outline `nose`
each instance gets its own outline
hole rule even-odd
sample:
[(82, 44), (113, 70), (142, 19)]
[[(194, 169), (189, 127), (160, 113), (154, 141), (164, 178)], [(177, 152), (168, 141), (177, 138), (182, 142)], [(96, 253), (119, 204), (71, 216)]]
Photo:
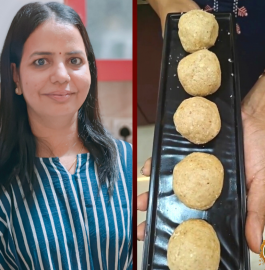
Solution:
[(70, 77), (66, 68), (64, 64), (62, 62), (60, 63), (54, 67), (54, 70), (50, 77), (51, 82), (54, 83), (58, 82), (58, 83), (62, 84), (66, 82), (69, 83), (70, 79)]

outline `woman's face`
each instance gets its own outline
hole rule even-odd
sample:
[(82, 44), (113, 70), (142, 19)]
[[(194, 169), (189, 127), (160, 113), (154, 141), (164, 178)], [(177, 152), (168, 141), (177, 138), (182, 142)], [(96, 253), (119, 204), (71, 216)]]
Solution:
[(13, 74), (14, 81), (19, 83), (19, 92), (22, 93), (26, 102), (29, 116), (36, 115), (40, 117), (51, 116), (63, 116), (75, 114), (82, 105), (88, 94), (91, 82), (91, 77), (83, 40), (77, 28), (71, 25), (56, 22), (53, 20), (48, 20), (37, 28), (29, 37), (25, 42), (19, 71), (19, 75), (15, 68)]

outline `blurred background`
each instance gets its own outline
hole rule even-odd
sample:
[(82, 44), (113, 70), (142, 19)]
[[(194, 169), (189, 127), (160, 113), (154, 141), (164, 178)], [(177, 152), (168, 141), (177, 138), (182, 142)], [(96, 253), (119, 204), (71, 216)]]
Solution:
[[(99, 0), (95, 1), (89, 0), (54, 0), (52, 1), (63, 3), (72, 7), (78, 13), (87, 29), (94, 51), (97, 60), (98, 74), (98, 79), (99, 101), (102, 119), (104, 125), (115, 138), (125, 140), (132, 143), (132, 0)], [(22, 0), (0, 0), (0, 51), (2, 51), (3, 43), (12, 19), (18, 10), (25, 4), (36, 1)], [(52, 2), (45, 0), (41, 0), (38, 2)]]

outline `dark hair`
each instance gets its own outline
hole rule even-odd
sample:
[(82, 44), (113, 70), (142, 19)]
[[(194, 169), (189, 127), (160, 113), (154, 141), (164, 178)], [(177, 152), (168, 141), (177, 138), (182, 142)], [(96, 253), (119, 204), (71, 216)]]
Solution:
[(52, 2), (44, 4), (35, 2), (23, 6), (17, 13), (12, 22), (3, 47), (0, 66), (1, 80), (0, 113), (0, 185), (7, 187), (12, 180), (18, 176), (22, 182), (27, 178), (34, 182), (36, 178), (34, 171), (34, 161), (36, 154), (36, 140), (31, 130), (28, 118), (26, 103), (23, 97), (15, 94), (15, 90), (16, 86), (13, 80), (12, 74), (11, 63), (15, 63), (18, 70), (19, 68), (23, 51), (24, 44), (32, 32), (40, 25), (49, 19), (53, 19), (59, 22), (66, 23), (73, 25), (78, 29), (82, 37), (85, 47), (91, 75), (91, 84), (89, 93), (80, 109), (78, 113), (78, 129), (79, 135), (85, 146), (94, 158), (98, 168), (98, 175), (100, 184), (104, 184), (108, 180), (109, 188), (109, 194), (113, 194), (112, 193), (117, 175), (117, 155), (115, 142), (102, 126), (99, 113), (97, 82), (97, 70), (93, 50), (86, 30), (78, 14), (70, 7), (60, 3)]

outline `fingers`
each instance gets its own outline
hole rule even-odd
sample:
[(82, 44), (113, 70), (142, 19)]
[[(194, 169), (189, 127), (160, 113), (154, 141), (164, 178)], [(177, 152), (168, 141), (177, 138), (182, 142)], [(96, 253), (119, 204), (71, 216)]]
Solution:
[(137, 226), (137, 240), (142, 241), (144, 240), (145, 236), (145, 231), (146, 221), (143, 222)]
[[(149, 192), (145, 192), (137, 196), (137, 210), (144, 211), (146, 211), (148, 206), (148, 204)], [(137, 239), (140, 241), (144, 241), (145, 231), (146, 222), (145, 221), (143, 222), (137, 226)], [(147, 159), (142, 169), (141, 168), (141, 173), (146, 176), (150, 176), (151, 170), (151, 158), (150, 158), (148, 159)]]
[(246, 232), (246, 238), (248, 245), (249, 249), (253, 251), (251, 252), (258, 253), (256, 254), (260, 253), (260, 247), (262, 243), (263, 240), (261, 230), (260, 231), (261, 224), (261, 220), (257, 212), (249, 212), (248, 210), (247, 216), (245, 234)]
[(144, 192), (146, 193), (143, 193), (138, 196), (137, 197), (137, 210), (144, 211), (148, 210), (147, 209), (148, 203), (149, 192)]
[(248, 245), (251, 250), (256, 253), (260, 253), (260, 247), (262, 243), (263, 239), (263, 234), (265, 222), (265, 181), (259, 181), (256, 179), (251, 183), (248, 194), (247, 207), (247, 215), (245, 232)]
[(187, 12), (191, 10), (197, 9), (201, 9), (200, 8), (194, 1), (188, 0), (181, 1), (177, 0), (178, 1), (170, 1), (168, 5), (165, 5), (160, 14), (161, 25), (162, 31), (162, 37), (164, 37), (164, 32), (165, 28), (166, 18), (168, 13), (176, 13)]
[(141, 173), (146, 176), (150, 176), (151, 172), (151, 158), (150, 158), (148, 159), (147, 159), (144, 165), (141, 170)]
[[(147, 209), (148, 201), (149, 192), (144, 192), (146, 193), (140, 194), (137, 198), (137, 210), (144, 211), (148, 210)], [(143, 241), (144, 239), (145, 234), (145, 230), (146, 222), (145, 221), (138, 225), (137, 228), (137, 238), (139, 241)]]

